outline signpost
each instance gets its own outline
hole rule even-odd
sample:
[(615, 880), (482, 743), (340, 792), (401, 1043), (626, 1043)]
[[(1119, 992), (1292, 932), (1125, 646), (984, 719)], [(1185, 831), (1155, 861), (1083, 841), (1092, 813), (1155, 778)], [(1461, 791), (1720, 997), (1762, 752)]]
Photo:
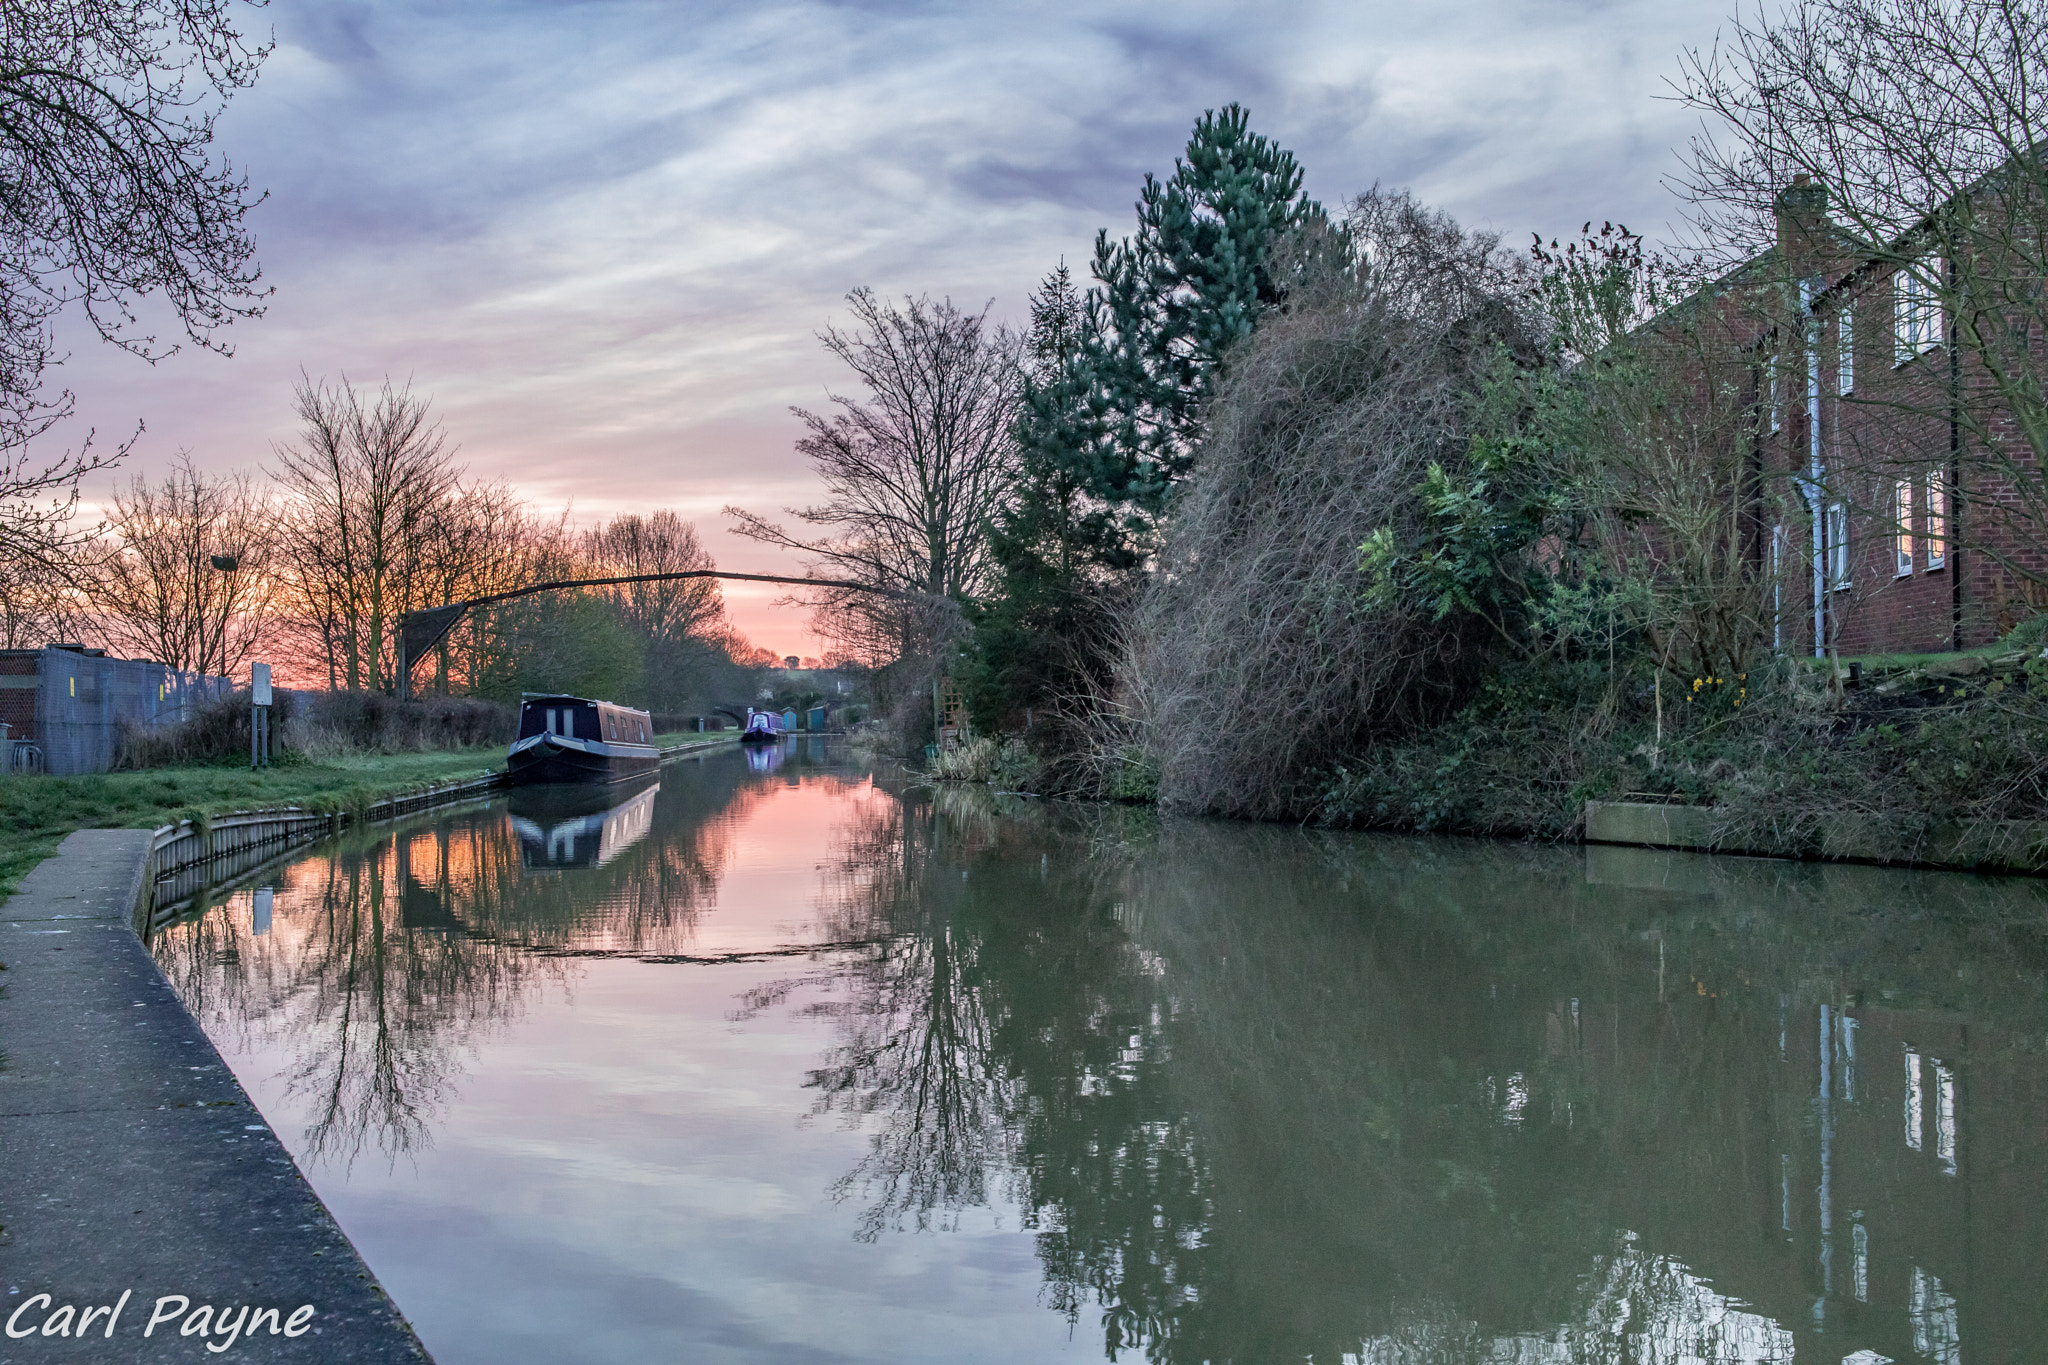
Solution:
[(252, 668), (252, 686), (251, 769), (270, 765), (270, 731), (269, 720), (272, 701), (271, 666), (266, 663), (253, 663)]

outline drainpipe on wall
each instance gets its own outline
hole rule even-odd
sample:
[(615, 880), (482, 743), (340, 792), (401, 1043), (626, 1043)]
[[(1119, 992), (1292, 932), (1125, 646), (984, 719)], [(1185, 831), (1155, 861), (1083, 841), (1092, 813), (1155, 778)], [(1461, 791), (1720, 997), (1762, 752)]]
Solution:
[[(1962, 485), (1960, 404), (1961, 384), (1959, 344), (1959, 321), (1951, 319), (1947, 335), (1949, 362), (1949, 467), (1944, 495), (1947, 539), (1943, 550), (1950, 581), (1951, 599), (1951, 648), (1957, 652), (1964, 648), (1964, 598), (1962, 561), (1959, 552), (1961, 530)], [(1947, 265), (1952, 296), (1957, 292), (1957, 268), (1952, 258)]]
[(1826, 613), (1827, 603), (1825, 517), (1822, 494), (1822, 480), (1825, 473), (1821, 450), (1819, 347), (1812, 307), (1818, 281), (1811, 277), (1800, 281), (1799, 294), (1802, 317), (1802, 344), (1805, 354), (1807, 377), (1807, 415), (1809, 434), (1808, 496), (1812, 520), (1813, 574), (1813, 655), (1818, 659), (1826, 655)]

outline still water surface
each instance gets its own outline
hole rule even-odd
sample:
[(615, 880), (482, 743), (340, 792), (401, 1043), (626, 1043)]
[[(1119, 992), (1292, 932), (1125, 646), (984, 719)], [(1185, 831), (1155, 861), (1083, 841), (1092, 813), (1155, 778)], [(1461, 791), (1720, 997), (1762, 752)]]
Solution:
[(158, 960), (440, 1363), (1073, 1360), (1396, 1362), (2016, 1362), (2048, 1359), (2048, 889), (2037, 883), (1606, 850), (1544, 849), (1229, 826), (904, 786), (800, 740), (765, 756), (726, 751), (665, 767), (658, 788), (591, 811), (521, 796), (325, 844), (161, 935)]

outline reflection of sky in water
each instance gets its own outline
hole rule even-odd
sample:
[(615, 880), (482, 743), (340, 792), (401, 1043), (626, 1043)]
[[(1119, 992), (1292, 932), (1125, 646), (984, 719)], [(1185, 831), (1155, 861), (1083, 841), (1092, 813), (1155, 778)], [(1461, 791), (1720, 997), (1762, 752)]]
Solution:
[[(1070, 1345), (1065, 1322), (1038, 1305), (1038, 1261), (1013, 1212), (974, 1217), (946, 1237), (900, 1238), (878, 1249), (854, 1240), (859, 1209), (820, 1197), (865, 1151), (865, 1138), (834, 1123), (803, 1123), (806, 1072), (833, 1040), (831, 1019), (765, 1014), (736, 1024), (736, 1001), (789, 970), (786, 962), (690, 965), (595, 959), (529, 997), (520, 1012), (462, 1059), (462, 1076), (432, 1122), (430, 1144), (388, 1164), (377, 1152), (308, 1168), (317, 1189), (443, 1365), (462, 1362), (835, 1359), (962, 1360), (1000, 1340), (999, 1354), (1097, 1355), (1086, 1336)], [(732, 828), (714, 913), (697, 922), (693, 953), (755, 953), (816, 938), (817, 867), (848, 804), (874, 796), (779, 784)], [(289, 1142), (306, 1097), (285, 1095), (278, 1079), (292, 1070), (292, 1038), (241, 1051), (223, 1048), (259, 1106)], [(278, 890), (271, 934), (283, 940), (303, 931), (293, 891)], [(242, 891), (229, 909), (246, 920), (251, 892)]]
[[(1102, 1359), (1310, 1359), (1329, 1362), (1741, 1362), (1995, 1359), (2048, 1315), (2041, 1284), (2044, 1076), (2039, 1052), (2001, 1021), (2038, 1017), (2042, 973), (2012, 937), (2039, 897), (1962, 879), (1681, 859), (1636, 867), (1610, 857), (1192, 824), (887, 790), (796, 752), (767, 772), (735, 753), (669, 768), (651, 802), (622, 799), (603, 861), (538, 869), (501, 808), (424, 820), (294, 864), (160, 941), (159, 958), (439, 1361)], [(1890, 895), (1910, 933), (1869, 909)]]

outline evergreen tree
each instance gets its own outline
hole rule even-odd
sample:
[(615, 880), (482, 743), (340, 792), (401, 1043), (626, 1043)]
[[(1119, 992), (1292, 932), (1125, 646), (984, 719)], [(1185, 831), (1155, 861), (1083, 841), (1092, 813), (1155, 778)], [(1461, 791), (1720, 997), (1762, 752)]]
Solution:
[(1113, 511), (1089, 496), (1085, 456), (1099, 427), (1089, 410), (1090, 378), (1081, 358), (1086, 309), (1064, 261), (1033, 295), (1019, 416), (1011, 430), (1018, 454), (1017, 479), (1009, 503), (992, 523), (990, 545), (1000, 578), (998, 590), (976, 616), (974, 637), (959, 675), (976, 723), (983, 729), (1005, 728), (1027, 707), (1046, 704), (1080, 689), (1090, 661), (1100, 659), (1103, 612), (1098, 589), (1103, 571), (1126, 571), (1138, 562)]
[(1027, 373), (1014, 434), (1019, 478), (991, 533), (1000, 587), (977, 616), (975, 636), (959, 674), (977, 723), (987, 730), (1015, 725), (1022, 711), (1105, 689), (1113, 609), (1151, 549), (1153, 527), (1174, 485), (1194, 463), (1203, 411), (1221, 361), (1285, 292), (1271, 264), (1283, 235), (1329, 224), (1321, 206), (1301, 193), (1302, 173), (1292, 154), (1250, 130), (1248, 113), (1235, 104), (1202, 115), (1169, 180), (1145, 179), (1135, 235), (1113, 243), (1099, 233), (1092, 270), (1097, 284), (1082, 298), (1064, 262), (1032, 297)]
[(1252, 332), (1262, 311), (1283, 295), (1269, 265), (1273, 250), (1285, 233), (1328, 221), (1322, 206), (1302, 193), (1303, 173), (1292, 153), (1250, 130), (1248, 112), (1236, 104), (1201, 116), (1171, 178), (1163, 183), (1148, 175), (1138, 199), (1138, 233), (1112, 244), (1105, 229), (1098, 236), (1085, 326), (1080, 333), (1080, 366), (1090, 381), (1088, 409), (1093, 429), (1073, 433), (1084, 441), (1075, 463), (1091, 494), (1111, 505), (1126, 508), (1132, 531), (1140, 531), (1163, 509), (1167, 494), (1193, 463), (1202, 411), (1223, 356)]

